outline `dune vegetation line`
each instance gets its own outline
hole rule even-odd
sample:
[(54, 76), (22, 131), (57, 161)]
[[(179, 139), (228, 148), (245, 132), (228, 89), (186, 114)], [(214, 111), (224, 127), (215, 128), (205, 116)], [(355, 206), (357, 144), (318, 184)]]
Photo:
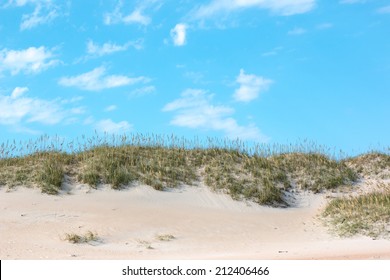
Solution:
[[(390, 178), (390, 155), (386, 152), (370, 152), (354, 157), (338, 156), (329, 149), (307, 141), (292, 145), (249, 145), (242, 141), (212, 138), (202, 141), (198, 139), (190, 140), (173, 136), (133, 134), (129, 135), (105, 135), (101, 136), (95, 135), (88, 138), (84, 136), (68, 142), (58, 137), (43, 136), (37, 139), (24, 142), (9, 141), (0, 145), (0, 186), (11, 189), (17, 186), (38, 187), (45, 193), (52, 195), (61, 194), (64, 181), (87, 184), (92, 188), (97, 188), (101, 184), (108, 184), (114, 189), (123, 189), (135, 184), (145, 184), (161, 191), (183, 185), (195, 185), (202, 183), (213, 190), (223, 192), (238, 200), (249, 200), (259, 204), (274, 207), (290, 207), (286, 193), (305, 190), (316, 193), (348, 187), (353, 191), (356, 183), (366, 178), (376, 178), (385, 182)], [(357, 234), (361, 233), (379, 236), (390, 221), (390, 195), (389, 184), (384, 184), (384, 188), (378, 192), (351, 198), (343, 197), (331, 201), (324, 212), (324, 216), (342, 235)], [(370, 227), (368, 224), (381, 226)]]

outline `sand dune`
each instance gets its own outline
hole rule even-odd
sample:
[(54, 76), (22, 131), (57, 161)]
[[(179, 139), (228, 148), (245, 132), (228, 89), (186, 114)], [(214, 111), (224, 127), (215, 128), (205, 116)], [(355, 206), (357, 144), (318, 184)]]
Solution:
[[(296, 207), (287, 209), (277, 209), (259, 206), (252, 203), (234, 201), (228, 195), (214, 193), (204, 186), (188, 187), (163, 192), (157, 191), (147, 186), (134, 186), (122, 191), (111, 190), (108, 186), (93, 191), (84, 185), (65, 185), (66, 192), (56, 197), (42, 194), (36, 189), (18, 188), (9, 192), (4, 188), (0, 190), (0, 259), (7, 259), (390, 259), (390, 240), (376, 240), (366, 237), (343, 239), (331, 235), (317, 217), (326, 202), (325, 195), (300, 194), (296, 200)], [(65, 240), (66, 233), (84, 234), (90, 230), (98, 235), (98, 240), (82, 244), (73, 244)], [(169, 241), (163, 240), (164, 235), (170, 236)]]

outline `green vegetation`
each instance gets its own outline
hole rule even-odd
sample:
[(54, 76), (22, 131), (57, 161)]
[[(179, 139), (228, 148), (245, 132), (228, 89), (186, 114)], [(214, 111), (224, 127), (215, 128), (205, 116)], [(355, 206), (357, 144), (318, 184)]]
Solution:
[(373, 153), (368, 153), (357, 157), (345, 159), (344, 162), (348, 166), (361, 177), (372, 178), (386, 179), (390, 179), (390, 155), (376, 152), (371, 152)]
[(325, 155), (317, 153), (311, 153), (307, 154), (299, 153), (292, 153), (288, 154), (283, 154), (272, 157), (270, 159), (274, 164), (282, 168), (285, 173), (295, 185), (302, 189), (310, 190), (316, 193), (326, 190), (335, 189), (340, 186), (356, 181), (358, 177), (355, 171), (350, 168), (342, 161), (341, 162), (331, 159)]
[[(100, 184), (109, 184), (114, 189), (122, 189), (138, 183), (149, 185), (158, 190), (177, 187), (184, 184), (196, 184), (200, 181), (215, 191), (227, 193), (237, 200), (246, 199), (260, 204), (276, 207), (285, 207), (289, 206), (285, 198), (285, 193), (292, 190), (308, 190), (316, 193), (328, 190), (335, 190), (341, 186), (354, 184), (360, 177), (373, 173), (383, 177), (390, 172), (390, 156), (385, 154), (367, 154), (359, 157), (337, 160), (328, 150), (314, 144), (305, 142), (299, 145), (281, 146), (254, 145), (249, 148), (244, 142), (213, 139), (207, 139), (206, 144), (196, 139), (192, 141), (172, 136), (146, 135), (138, 135), (102, 136), (84, 137), (68, 143), (57, 137), (52, 138), (44, 136), (35, 141), (29, 141), (24, 143), (8, 142), (0, 145), (0, 186), (14, 187), (18, 185), (41, 188), (42, 192), (53, 195), (60, 193), (63, 183), (67, 180), (84, 183), (96, 189)], [(366, 162), (372, 163), (367, 167)]]
[(367, 235), (375, 238), (380, 237), (390, 237), (390, 189), (388, 185), (382, 192), (376, 192), (355, 197), (339, 198), (332, 200), (327, 206), (323, 214), (328, 224), (334, 229), (336, 233), (342, 236), (351, 236), (359, 234), (363, 235)]
[[(24, 143), (8, 142), (0, 145), (0, 186), (11, 188), (20, 185), (39, 188), (45, 193), (52, 195), (61, 194), (63, 183), (67, 180), (88, 184), (92, 188), (96, 188), (101, 184), (108, 184), (114, 189), (119, 190), (139, 183), (149, 185), (159, 191), (184, 185), (203, 183), (215, 191), (227, 193), (233, 198), (239, 200), (245, 199), (264, 205), (275, 207), (286, 207), (290, 206), (286, 198), (288, 192), (306, 190), (317, 193), (329, 190), (338, 191), (344, 186), (353, 188), (358, 180), (365, 179), (385, 180), (390, 179), (390, 155), (386, 153), (371, 152), (356, 157), (339, 159), (327, 149), (308, 142), (289, 146), (273, 145), (254, 145), (249, 148), (244, 142), (213, 139), (207, 139), (206, 145), (197, 139), (192, 141), (172, 136), (144, 135), (133, 135), (111, 136), (105, 135), (101, 137), (82, 138), (68, 143), (57, 137), (52, 138), (44, 136), (35, 141), (29, 141)], [(362, 234), (374, 237), (390, 235), (390, 187), (387, 185), (376, 192), (354, 197), (340, 197), (331, 201), (324, 211), (323, 216), (329, 226), (342, 236)], [(96, 240), (96, 234), (89, 232), (83, 236), (75, 234), (67, 234), (65, 239), (76, 244)], [(160, 235), (156, 238), (161, 241), (169, 241), (175, 237), (168, 235)]]

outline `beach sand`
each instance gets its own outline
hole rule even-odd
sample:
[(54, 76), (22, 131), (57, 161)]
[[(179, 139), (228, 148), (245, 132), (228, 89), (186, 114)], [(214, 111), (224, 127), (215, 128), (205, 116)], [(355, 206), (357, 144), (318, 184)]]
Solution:
[[(322, 223), (318, 216), (326, 203), (326, 195), (300, 194), (297, 199), (295, 207), (283, 209), (265, 207), (246, 202), (234, 201), (228, 195), (215, 193), (203, 186), (185, 186), (181, 188), (162, 192), (143, 185), (133, 186), (121, 191), (115, 191), (104, 185), (94, 191), (84, 185), (66, 184), (65, 192), (57, 196), (42, 194), (39, 190), (20, 187), (9, 191), (5, 188), (0, 188), (0, 259), (161, 259), (350, 259), (390, 259), (390, 241), (382, 239), (376, 240), (367, 237), (341, 238), (332, 235)], [(65, 235), (73, 233), (82, 235), (89, 231), (98, 235), (98, 240), (81, 244), (73, 244), (65, 240)], [(167, 241), (162, 240), (164, 235), (170, 235), (174, 237)]]

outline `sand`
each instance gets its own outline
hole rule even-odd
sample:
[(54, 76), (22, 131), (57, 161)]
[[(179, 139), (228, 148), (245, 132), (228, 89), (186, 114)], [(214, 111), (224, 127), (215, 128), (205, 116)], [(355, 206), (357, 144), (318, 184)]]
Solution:
[[(39, 190), (20, 187), (10, 191), (3, 187), (0, 191), (0, 259), (156, 259), (333, 259), (390, 259), (390, 241), (382, 239), (376, 240), (367, 237), (347, 238), (339, 238), (329, 233), (318, 217), (326, 202), (326, 195), (300, 194), (296, 200), (295, 207), (287, 209), (277, 209), (259, 206), (252, 203), (234, 201), (227, 195), (215, 193), (203, 186), (188, 186), (165, 192), (156, 191), (148, 186), (133, 186), (121, 191), (112, 190), (107, 186), (102, 186), (96, 190), (91, 190), (85, 185), (68, 185), (65, 192), (57, 196), (42, 194)], [(98, 234), (98, 240), (82, 244), (73, 244), (65, 240), (66, 234), (74, 233), (82, 235), (89, 231)], [(168, 241), (160, 240), (162, 235), (171, 235), (175, 238)]]

